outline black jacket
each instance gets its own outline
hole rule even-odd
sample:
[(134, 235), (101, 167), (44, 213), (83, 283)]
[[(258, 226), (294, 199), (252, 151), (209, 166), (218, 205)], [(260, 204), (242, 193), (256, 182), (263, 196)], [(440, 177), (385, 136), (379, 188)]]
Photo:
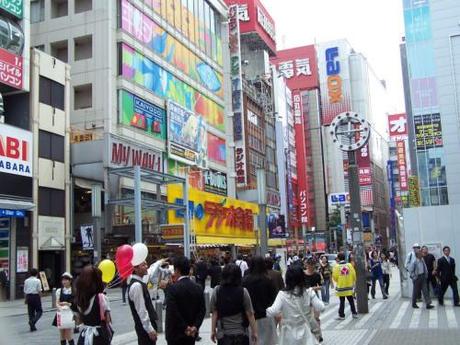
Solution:
[(188, 278), (183, 278), (169, 287), (167, 291), (166, 312), (166, 322), (165, 333), (168, 344), (188, 344), (192, 339), (186, 336), (185, 332), (188, 326), (194, 326), (199, 329), (203, 321), (206, 312), (205, 305), (204, 294), (202, 288), (197, 284), (193, 282)]
[(255, 314), (255, 318), (258, 319), (266, 317), (266, 309), (272, 305), (277, 295), (277, 291), (274, 284), (271, 279), (267, 276), (256, 276), (252, 274), (249, 274), (243, 278), (243, 286), (248, 290), (254, 310)]
[(209, 270), (209, 274), (211, 278), (211, 288), (215, 288), (216, 286), (220, 284), (221, 280), (222, 273), (222, 269), (220, 265), (211, 265), (210, 269)]
[(439, 278), (442, 283), (450, 283), (454, 280), (455, 274), (455, 261), (451, 256), (450, 259), (451, 263), (450, 264), (444, 256), (438, 259), (437, 272)]

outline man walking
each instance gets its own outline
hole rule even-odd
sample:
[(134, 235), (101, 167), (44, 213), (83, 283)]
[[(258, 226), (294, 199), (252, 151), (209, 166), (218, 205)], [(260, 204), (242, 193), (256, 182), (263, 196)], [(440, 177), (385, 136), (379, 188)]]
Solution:
[(345, 315), (344, 311), (345, 307), (345, 299), (347, 299), (349, 303), (353, 319), (358, 317), (356, 310), (353, 296), (353, 292), (356, 281), (356, 273), (354, 269), (352, 264), (346, 263), (345, 258), (345, 254), (341, 251), (337, 256), (338, 264), (335, 265), (333, 269), (332, 277), (336, 285), (336, 293), (340, 300), (340, 304), (338, 314), (338, 320), (345, 320)]
[(428, 272), (427, 267), (424, 260), (422, 259), (422, 255), (419, 250), (415, 255), (415, 260), (410, 265), (408, 270), (410, 277), (413, 282), (412, 303), (412, 307), (418, 309), (417, 299), (421, 291), (425, 301), (427, 309), (431, 309), (435, 308), (431, 304), (431, 300), (427, 284)]
[(175, 283), (168, 287), (166, 314), (166, 321), (165, 334), (168, 345), (194, 345), (197, 337), (199, 329), (203, 321), (206, 312), (205, 305), (204, 294), (200, 286), (189, 279), (190, 267), (190, 262), (188, 258), (181, 256), (174, 259), (174, 277)]
[(451, 289), (452, 288), (454, 303), (455, 306), (460, 306), (459, 296), (458, 292), (457, 283), (458, 279), (455, 273), (455, 262), (454, 258), (450, 257), (450, 247), (446, 246), (443, 249), (443, 257), (438, 259), (437, 271), (441, 284), (441, 290), (439, 294), (439, 305), (443, 306), (444, 302), (444, 295), (450, 285)]
[(427, 283), (428, 291), (431, 284), (433, 291), (433, 292), (436, 297), (439, 293), (439, 289), (438, 284), (436, 278), (436, 259), (433, 254), (429, 253), (428, 248), (427, 246), (422, 246), (421, 250), (422, 254), (422, 257), (426, 265), (428, 272)]
[(406, 270), (409, 270), (409, 268), (416, 260), (416, 255), (419, 251), (420, 253), (420, 246), (418, 243), (414, 243), (412, 247), (413, 250), (406, 256), (406, 258), (404, 266)]
[(157, 314), (153, 306), (147, 286), (143, 279), (144, 276), (148, 275), (148, 266), (146, 262), (144, 262), (134, 268), (128, 288), (128, 300), (135, 325), (135, 329), (138, 339), (138, 345), (155, 345), (157, 338), (157, 326), (156, 322), (158, 318)]
[(42, 288), (41, 281), (37, 277), (38, 273), (37, 269), (33, 268), (30, 271), (30, 277), (25, 280), (24, 285), (25, 304), (27, 304), (28, 310), (29, 321), (30, 331), (33, 332), (37, 330), (35, 326), (38, 320), (41, 318), (43, 311), (42, 312), (41, 297)]
[(240, 268), (242, 275), (243, 278), (247, 269), (248, 270), (249, 267), (246, 261), (243, 256), (243, 255), (239, 254), (237, 257), (237, 259), (235, 262), (236, 265)]

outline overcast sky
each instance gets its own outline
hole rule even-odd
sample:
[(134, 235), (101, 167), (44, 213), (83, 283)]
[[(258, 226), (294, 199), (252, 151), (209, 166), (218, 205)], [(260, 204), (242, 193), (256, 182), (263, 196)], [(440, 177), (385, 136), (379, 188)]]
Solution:
[(277, 49), (282, 49), (311, 44), (315, 42), (322, 42), (335, 39), (346, 38), (357, 52), (361, 52), (367, 58), (378, 77), (387, 81), (387, 86), (394, 110), (404, 112), (403, 88), (400, 62), (399, 45), (404, 32), (402, 5), (402, 0), (261, 0), (276, 22)]

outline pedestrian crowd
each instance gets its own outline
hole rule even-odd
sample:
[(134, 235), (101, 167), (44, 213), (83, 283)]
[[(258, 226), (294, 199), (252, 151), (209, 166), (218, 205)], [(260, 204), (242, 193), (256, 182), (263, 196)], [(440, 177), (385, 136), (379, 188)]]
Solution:
[[(159, 314), (164, 310), (156, 310), (152, 301), (158, 298), (158, 290), (163, 290), (165, 298), (165, 335), (168, 345), (190, 345), (201, 339), (199, 332), (206, 314), (205, 291), (206, 281), (210, 277), (211, 340), (219, 345), (247, 345), (251, 344), (276, 345), (319, 344), (323, 342), (321, 326), (321, 314), (330, 300), (330, 288), (334, 289), (340, 301), (337, 320), (345, 320), (345, 303), (349, 304), (352, 318), (358, 318), (355, 302), (356, 266), (354, 253), (338, 252), (335, 262), (330, 262), (327, 256), (292, 256), (288, 258), (284, 280), (281, 270), (280, 256), (250, 257), (238, 255), (234, 262), (228, 254), (222, 257), (200, 258), (194, 263), (182, 256), (160, 259), (149, 265), (145, 261), (135, 266), (130, 276), (121, 284), (123, 303), (128, 302), (134, 323), (134, 328), (140, 345), (155, 345), (157, 340)], [(104, 292), (106, 288), (102, 278), (102, 272), (95, 266), (86, 266), (75, 281), (69, 272), (62, 274), (62, 287), (56, 292), (57, 310), (53, 323), (59, 330), (60, 344), (74, 345), (75, 324), (78, 324), (78, 345), (110, 345), (114, 334), (110, 304)], [(453, 292), (455, 305), (459, 306), (455, 261), (450, 255), (450, 247), (444, 247), (442, 257), (436, 260), (427, 248), (414, 244), (412, 252), (407, 255), (405, 266), (413, 282), (412, 306), (418, 309), (417, 302), (422, 292), (428, 310), (432, 308), (429, 285), (439, 300), (439, 305), (443, 305), (445, 292), (450, 286)], [(388, 299), (392, 264), (397, 262), (394, 254), (370, 248), (365, 265), (367, 270), (368, 290), (372, 298), (376, 298), (377, 281), (383, 299)], [(36, 331), (36, 324), (42, 314), (40, 298), (41, 286), (37, 270), (32, 268), (30, 277), (25, 282), (24, 291), (28, 308), (30, 332)], [(153, 285), (156, 289), (153, 296), (149, 290)]]

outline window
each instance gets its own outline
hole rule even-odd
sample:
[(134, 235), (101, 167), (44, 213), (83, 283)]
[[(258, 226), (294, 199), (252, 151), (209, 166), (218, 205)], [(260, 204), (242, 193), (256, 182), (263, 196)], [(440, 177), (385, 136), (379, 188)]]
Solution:
[(65, 217), (65, 193), (63, 190), (59, 190), (50, 188), (39, 187), (38, 194), (38, 209), (39, 215), (45, 216), (60, 217)]
[(81, 60), (88, 59), (92, 58), (92, 35), (86, 35), (88, 36), (77, 37), (79, 38), (74, 38), (75, 61)]
[(68, 14), (68, 1), (66, 0), (51, 0), (51, 18), (57, 18), (65, 16), (69, 15)]
[(51, 55), (56, 58), (64, 62), (68, 62), (68, 44), (67, 39), (63, 41), (55, 42), (51, 43), (50, 48), (51, 46)]
[(43, 52), (45, 52), (45, 46), (43, 43), (42, 45), (38, 45), (34, 47), (34, 48)]
[(64, 137), (56, 134), (41, 130), (39, 132), (39, 157), (55, 161), (64, 162)]
[(44, 0), (32, 0), (30, 4), (30, 9), (31, 23), (37, 23), (43, 21), (44, 21)]
[(92, 9), (92, 0), (74, 0), (75, 2), (75, 14), (76, 14), (93, 10)]
[(92, 106), (92, 84), (84, 84), (86, 85), (82, 85), (76, 86), (74, 88), (74, 108), (75, 110), (91, 108)]
[(42, 76), (40, 76), (39, 85), (40, 88), (39, 93), (39, 102), (40, 102), (61, 110), (64, 110), (64, 86), (52, 80)]

